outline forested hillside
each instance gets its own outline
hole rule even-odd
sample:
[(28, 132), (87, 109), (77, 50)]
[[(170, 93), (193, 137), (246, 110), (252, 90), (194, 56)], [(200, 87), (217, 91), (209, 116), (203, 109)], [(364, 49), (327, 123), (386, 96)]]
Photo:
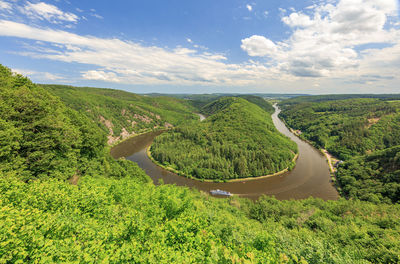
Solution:
[(337, 177), (342, 187), (343, 192), (346, 196), (376, 202), (389, 202), (398, 203), (400, 200), (400, 145), (366, 155), (354, 158), (340, 166), (338, 170)]
[[(85, 115), (65, 106), (61, 100), (19, 75), (13, 75), (8, 68), (0, 66), (0, 257), (0, 263), (316, 263), (398, 263), (400, 259), (400, 205), (376, 204), (354, 200), (324, 201), (312, 198), (300, 201), (279, 201), (270, 197), (265, 197), (256, 202), (235, 197), (227, 199), (216, 199), (198, 191), (171, 185), (153, 186), (147, 175), (132, 162), (123, 160), (115, 161), (110, 158), (107, 152), (105, 132)], [(77, 172), (81, 179), (75, 185), (66, 180)]]
[(376, 150), (382, 149), (400, 144), (400, 101), (385, 101), (377, 99), (346, 99), (348, 100), (330, 101), (326, 101), (315, 103), (308, 102), (290, 105), (285, 102), (282, 103), (283, 109), (281, 116), (291, 128), (301, 131), (303, 137), (313, 142), (318, 146), (326, 149), (331, 153), (343, 160), (349, 159), (355, 155), (361, 155), (369, 153)]
[[(303, 98), (301, 99), (291, 99), (281, 103), (284, 110), (281, 115), (288, 125), (294, 129), (301, 131), (301, 137), (311, 141), (320, 148), (325, 148), (334, 155), (345, 161), (338, 169), (337, 178), (342, 190), (342, 194), (348, 197), (377, 202), (398, 202), (400, 198), (400, 174), (399, 167), (400, 161), (397, 157), (399, 153), (400, 137), (400, 101), (394, 100), (363, 98), (340, 100), (324, 100)], [(376, 95), (376, 97), (394, 99), (396, 95)]]
[(85, 115), (101, 127), (108, 135), (108, 143), (113, 144), (132, 135), (154, 129), (168, 128), (192, 120), (198, 120), (197, 116), (192, 113), (196, 110), (187, 101), (170, 97), (155, 97), (143, 96), (118, 90), (57, 85), (42, 85), (46, 90), (59, 97), (67, 106), (72, 108), (80, 113)]
[(156, 138), (151, 148), (151, 155), (162, 165), (188, 177), (194, 177), (200, 179), (227, 180), (238, 178), (262, 176), (278, 172), (294, 165), (293, 159), (297, 150), (295, 143), (279, 133), (273, 125), (270, 113), (266, 112), (258, 106), (244, 99), (235, 97), (226, 97), (213, 102), (203, 107), (202, 112), (210, 115), (205, 121), (187, 126), (180, 126), (171, 131), (164, 133)]
[[(23, 76), (12, 74), (9, 69), (0, 65), (0, 170), (5, 176), (14, 177), (26, 181), (37, 179), (55, 178), (65, 180), (74, 176), (100, 174), (107, 176), (116, 176), (121, 177), (139, 170), (136, 165), (126, 161), (114, 161), (105, 149), (106, 137), (105, 133), (94, 123), (85, 116), (64, 105), (59, 98), (52, 95)], [(149, 178), (140, 172), (140, 177)]]

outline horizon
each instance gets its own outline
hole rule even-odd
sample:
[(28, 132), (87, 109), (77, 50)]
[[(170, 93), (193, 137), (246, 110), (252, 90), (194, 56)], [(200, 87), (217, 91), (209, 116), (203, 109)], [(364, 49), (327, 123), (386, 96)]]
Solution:
[(400, 92), (388, 93), (329, 93), (323, 94), (301, 93), (296, 93), (286, 92), (288, 93), (280, 92), (282, 93), (276, 92), (254, 92), (250, 91), (246, 92), (228, 92), (230, 91), (220, 92), (203, 93), (189, 92), (178, 93), (170, 92), (146, 92), (148, 93), (140, 92), (136, 92), (118, 88), (105, 87), (83, 86), (76, 86), (67, 84), (45, 83), (36, 83), (39, 85), (51, 85), (70, 86), (76, 88), (84, 88), (103, 89), (107, 89), (123, 91), (141, 95), (159, 94), (162, 95), (225, 95), (223, 94), (234, 95), (238, 94), (243, 95), (260, 95), (264, 94), (264, 95), (268, 94), (275, 95), (290, 95), (307, 96), (330, 95), (399, 95), (400, 97)]
[(274, 1), (270, 2), (229, 0), (192, 2), (178, 0), (170, 2), (154, 0), (144, 2), (123, 0), (114, 1), (112, 5), (105, 1), (88, 2), (59, 0), (37, 1), (15, 0), (0, 0), (0, 63), (30, 78), (36, 83), (51, 83), (85, 87), (105, 87), (141, 94), (157, 93), (164, 94), (216, 94), (220, 93), (241, 94), (298, 94), (317, 95), (340, 94), (400, 94), (400, 33), (399, 4), (397, 0), (330, 0)]

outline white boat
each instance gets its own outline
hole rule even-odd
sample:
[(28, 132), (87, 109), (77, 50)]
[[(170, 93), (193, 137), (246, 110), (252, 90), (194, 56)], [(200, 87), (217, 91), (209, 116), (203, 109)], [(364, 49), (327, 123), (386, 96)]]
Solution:
[(212, 190), (209, 192), (213, 195), (229, 196), (233, 196), (231, 195), (233, 194), (227, 191), (225, 191), (218, 189), (214, 190)]

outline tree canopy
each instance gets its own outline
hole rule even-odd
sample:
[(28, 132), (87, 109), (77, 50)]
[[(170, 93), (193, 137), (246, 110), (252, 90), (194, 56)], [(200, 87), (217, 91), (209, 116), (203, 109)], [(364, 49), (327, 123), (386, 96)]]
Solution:
[(201, 179), (226, 180), (238, 178), (262, 176), (278, 172), (294, 165), (293, 159), (298, 150), (295, 143), (277, 131), (272, 122), (270, 115), (258, 106), (244, 99), (235, 97), (225, 97), (210, 103), (202, 108), (202, 112), (210, 116), (205, 121), (194, 124), (180, 126), (157, 137), (151, 148), (152, 157), (164, 166), (171, 168), (185, 176)]

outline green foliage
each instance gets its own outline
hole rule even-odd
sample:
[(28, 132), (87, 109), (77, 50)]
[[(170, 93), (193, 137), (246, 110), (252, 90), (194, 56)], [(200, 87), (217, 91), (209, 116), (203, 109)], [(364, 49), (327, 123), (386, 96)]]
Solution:
[(90, 154), (91, 149), (81, 149), (82, 139), (82, 131), (73, 123), (75, 116), (56, 98), (34, 84), (23, 76), (14, 74), (7, 68), (0, 66), (0, 146), (1, 150), (0, 159), (0, 170), (7, 174), (14, 174), (25, 181), (34, 178), (53, 177), (60, 178), (71, 177), (79, 166), (80, 158)]
[[(399, 161), (398, 156), (400, 141), (400, 101), (386, 101), (375, 99), (350, 99), (334, 101), (335, 100), (322, 101), (326, 97), (320, 96), (315, 99), (305, 98), (292, 99), (282, 102), (284, 109), (281, 115), (289, 126), (302, 131), (302, 137), (311, 141), (318, 147), (326, 148), (332, 154), (347, 162), (339, 166), (337, 177), (343, 195), (347, 197), (376, 202), (398, 202), (400, 195), (400, 187)], [(299, 102), (298, 105), (292, 102)]]
[(400, 146), (397, 146), (383, 150), (375, 152), (372, 154), (351, 159), (340, 166), (337, 173), (337, 177), (339, 182), (342, 187), (342, 191), (345, 196), (373, 202), (389, 202), (398, 203), (400, 200)]
[(120, 177), (124, 176), (130, 173), (137, 176), (147, 182), (149, 178), (134, 164), (123, 161), (116, 161), (111, 158), (105, 146), (106, 137), (104, 132), (93, 122), (83, 115), (67, 107), (56, 97), (52, 95), (41, 87), (34, 84), (23, 76), (14, 74), (6, 67), (0, 66), (0, 170), (3, 174), (19, 178), (24, 181), (36, 179), (55, 178), (65, 180), (75, 175), (94, 174), (101, 172), (102, 175)]
[[(197, 191), (171, 185), (154, 186), (147, 175), (135, 164), (126, 160), (112, 160), (105, 145), (106, 135), (96, 114), (109, 114), (108, 118), (116, 118), (128, 100), (143, 103), (142, 111), (153, 111), (144, 107), (153, 104), (154, 110), (166, 113), (168, 120), (192, 123), (165, 134), (167, 141), (176, 143), (173, 147), (167, 145), (169, 151), (180, 146), (189, 146), (191, 151), (180, 150), (195, 163), (204, 160), (210, 162), (225, 157), (234, 158), (230, 165), (222, 164), (242, 175), (253, 169), (252, 161), (265, 154), (273, 169), (278, 169), (280, 162), (288, 161), (290, 166), (295, 144), (277, 133), (268, 114), (257, 106), (239, 98), (227, 98), (208, 106), (204, 110), (212, 114), (206, 121), (193, 123), (194, 118), (184, 103), (164, 98), (153, 101), (131, 94), (109, 90), (74, 88), (64, 90), (53, 86), (45, 89), (59, 89), (63, 102), (23, 76), (12, 74), (8, 68), (0, 66), (0, 263), (400, 263), (400, 205), (378, 204), (356, 200), (324, 201), (312, 198), (300, 201), (280, 201), (266, 196), (255, 202), (241, 198), (216, 199)], [(339, 170), (339, 179), (363, 184), (346, 183), (349, 196), (363, 199), (367, 192), (371, 193), (367, 201), (399, 201), (399, 146), (347, 161)], [(369, 128), (374, 130), (374, 147), (383, 148), (397, 142), (396, 134), (390, 136), (386, 131), (397, 132), (397, 111), (387, 111), (386, 105), (375, 104), (381, 113), (379, 122)], [(217, 175), (221, 172), (208, 165), (195, 167), (197, 175)], [(77, 185), (72, 185), (64, 180), (77, 173), (82, 176)], [(362, 101), (347, 118), (359, 117), (357, 110), (364, 104), (369, 105), (373, 101)], [(183, 158), (172, 165), (183, 171), (188, 167)], [(269, 153), (261, 152), (260, 147), (273, 150)], [(359, 167), (365, 168), (366, 174), (359, 173)], [(200, 155), (191, 147), (202, 146), (198, 150)], [(97, 101), (111, 104), (103, 107)], [(87, 110), (97, 111), (92, 117)], [(395, 101), (391, 106), (399, 106)], [(73, 108), (65, 107), (64, 102)]]
[(245, 99), (250, 102), (257, 105), (261, 108), (267, 112), (271, 114), (275, 111), (274, 110), (273, 106), (269, 103), (263, 98), (258, 96), (250, 95), (241, 95), (237, 97), (239, 97)]
[(276, 237), (277, 250), (303, 257), (310, 263), (400, 263), (400, 205), (376, 204), (354, 200), (325, 201), (318, 199), (311, 198), (304, 200), (279, 201), (273, 198), (265, 196), (254, 203), (249, 203), (245, 209), (249, 217), (256, 219), (264, 224), (264, 228), (270, 231), (270, 234)]
[(173, 169), (186, 176), (202, 179), (225, 180), (237, 178), (261, 176), (274, 173), (291, 166), (292, 159), (297, 151), (296, 144), (278, 132), (274, 126), (270, 115), (259, 107), (243, 99), (234, 97), (226, 97), (210, 103), (203, 108), (203, 112), (210, 115), (207, 119), (196, 124), (178, 127), (157, 137), (151, 148), (152, 157), (162, 164)]
[(218, 199), (184, 188), (168, 185), (155, 186), (151, 184), (144, 184), (136, 178), (123, 178), (83, 177), (77, 187), (55, 179), (25, 183), (14, 179), (0, 178), (0, 262), (22, 263), (65, 262), (158, 263), (398, 263), (400, 254), (400, 207), (396, 205), (376, 205), (368, 202), (339, 200), (326, 202), (314, 198), (298, 201), (280, 201), (266, 196), (255, 202), (238, 198)]
[(347, 100), (315, 102), (311, 103), (287, 104), (283, 101), (283, 110), (281, 116), (291, 128), (302, 131), (302, 136), (307, 139), (313, 142), (319, 147), (325, 148), (331, 153), (343, 160), (346, 160), (356, 155), (363, 155), (369, 152), (393, 146), (400, 144), (400, 108), (395, 104), (375, 99), (347, 99)]
[(164, 185), (157, 187), (147, 184), (143, 184), (134, 179), (125, 178), (119, 179), (85, 177), (76, 187), (57, 180), (37, 181), (27, 184), (11, 179), (0, 178), (0, 263), (7, 263), (136, 263), (279, 263), (280, 254), (276, 250), (272, 237), (256, 221), (248, 219), (241, 211), (231, 207), (225, 200), (208, 199), (187, 189)]
[(169, 124), (176, 125), (186, 122), (198, 120), (198, 117), (192, 113), (195, 109), (186, 101), (169, 97), (156, 97), (142, 96), (127, 92), (118, 90), (81, 87), (76, 87), (60, 85), (42, 85), (46, 90), (59, 97), (69, 107), (86, 116), (101, 127), (108, 135), (116, 139), (108, 143), (113, 143), (124, 138), (129, 134), (139, 133), (157, 128), (163, 128)]

